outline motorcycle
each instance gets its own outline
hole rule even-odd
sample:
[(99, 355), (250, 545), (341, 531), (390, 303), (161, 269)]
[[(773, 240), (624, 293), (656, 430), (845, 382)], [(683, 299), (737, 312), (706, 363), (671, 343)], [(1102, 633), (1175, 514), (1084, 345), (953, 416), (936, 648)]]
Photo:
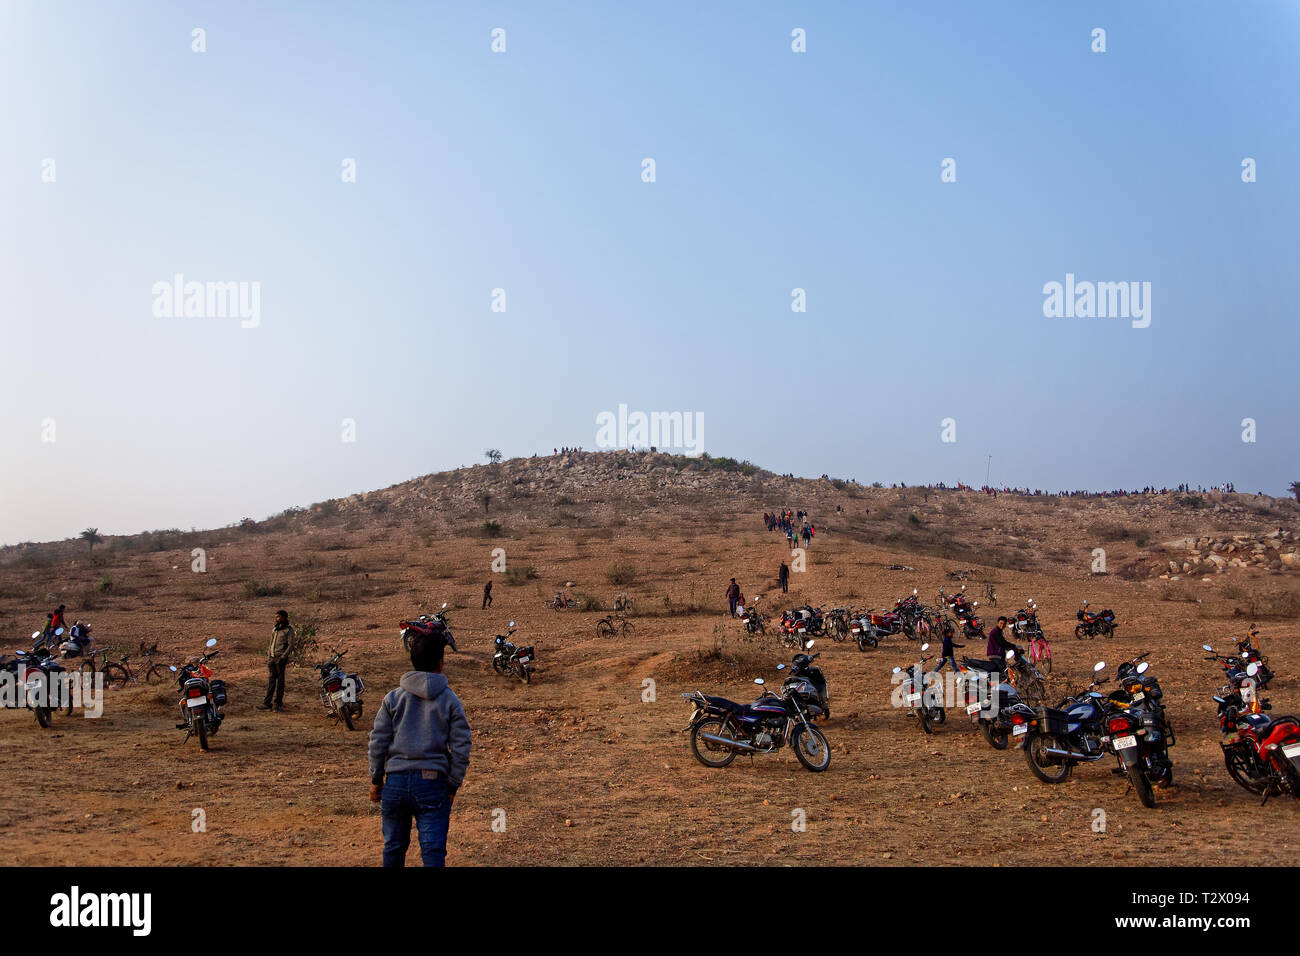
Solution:
[[(800, 653), (795, 655), (790, 666), (790, 673), (785, 679), (782, 685), (782, 696), (791, 693), (796, 694), (805, 705), (814, 705), (821, 710), (816, 719), (829, 719), (830, 715), (828, 682), (821, 669), (813, 663), (821, 654)], [(815, 641), (809, 640), (804, 648), (809, 650), (814, 646)], [(778, 670), (786, 670), (786, 665), (780, 664)]]
[[(1243, 789), (1263, 797), (1264, 803), (1275, 794), (1290, 793), (1293, 798), (1300, 799), (1300, 722), (1293, 716), (1274, 718), (1264, 712), (1271, 710), (1271, 703), (1254, 693), (1253, 685), (1248, 681), (1237, 687), (1224, 687), (1214, 696), (1221, 732), (1229, 737), (1221, 742), (1227, 772)], [(1246, 670), (1258, 667), (1254, 662)]]
[(446, 611), (447, 603), (443, 602), (440, 611), (432, 615), (422, 614), (413, 621), (398, 621), (404, 648), (409, 652), (411, 638), (417, 635), (430, 636), (440, 636), (454, 653), (458, 651), (453, 635), (449, 628)]
[[(698, 691), (680, 695), (690, 701), (694, 708), (690, 722), (684, 731), (689, 731), (692, 751), (698, 761), (708, 767), (721, 768), (730, 765), (739, 753), (774, 753), (788, 743), (803, 767), (814, 772), (826, 771), (831, 761), (830, 747), (823, 734), (810, 722), (821, 714), (821, 707), (798, 687), (810, 682), (800, 679), (784, 687), (780, 695), (765, 689), (760, 697), (750, 704), (741, 704), (722, 697), (705, 695)], [(764, 678), (756, 678), (754, 684), (764, 686)]]
[(1275, 675), (1267, 664), (1268, 659), (1260, 650), (1258, 644), (1258, 630), (1253, 624), (1246, 637), (1236, 642), (1238, 657), (1243, 667), (1253, 663), (1258, 663), (1258, 672), (1255, 678), (1258, 689), (1266, 689)]
[[(1253, 689), (1259, 686), (1258, 682), (1248, 672), (1249, 665), (1243, 663), (1240, 658), (1234, 656), (1217, 654), (1210, 645), (1203, 645), (1203, 649), (1210, 653), (1205, 659), (1218, 662), (1222, 668), (1231, 686), (1239, 690), (1247, 683)], [(1255, 673), (1259, 674), (1258, 667)]]
[(518, 647), (509, 640), (515, 632), (515, 621), (510, 621), (506, 635), (497, 635), (494, 640), (494, 648), (493, 667), (496, 672), (502, 674), (514, 674), (525, 683), (531, 683), (534, 666), (535, 654), (533, 646)]
[(1109, 609), (1094, 613), (1087, 609), (1088, 602), (1084, 600), (1084, 607), (1077, 612), (1077, 618), (1080, 622), (1076, 627), (1074, 632), (1077, 639), (1090, 638), (1100, 635), (1104, 637), (1109, 637), (1113, 635), (1117, 626), (1115, 613)]
[(929, 621), (930, 609), (919, 602), (916, 589), (913, 589), (912, 595), (901, 600), (896, 603), (893, 613), (898, 616), (900, 630), (908, 639), (927, 638), (929, 634)]
[(856, 642), (861, 652), (865, 652), (869, 647), (874, 648), (878, 647), (880, 640), (886, 635), (872, 623), (872, 614), (864, 612), (850, 620), (850, 634)]
[(986, 741), (996, 750), (1005, 750), (1008, 746), (1016, 714), (1028, 720), (1034, 716), (1034, 709), (1021, 699), (1016, 683), (1016, 671), (1012, 665), (1016, 656), (1015, 651), (1006, 651), (1007, 666), (996, 671), (989, 662), (973, 658), (964, 659), (961, 674), (967, 702), (966, 712), (977, 724)]
[[(197, 736), (201, 750), (207, 751), (209, 747), (209, 738), (217, 733), (223, 719), (222, 709), (227, 701), (226, 682), (212, 678), (213, 671), (206, 665), (220, 653), (213, 649), (193, 661), (185, 663), (179, 668), (172, 664), (169, 669), (177, 675), (180, 709), (184, 720), (176, 726), (187, 731), (185, 742), (192, 736)], [(205, 648), (211, 649), (218, 643), (214, 637), (205, 643)]]
[(314, 666), (319, 670), (321, 679), (320, 699), (330, 717), (342, 721), (349, 731), (355, 730), (355, 720), (362, 716), (363, 706), (361, 695), (364, 690), (364, 683), (356, 673), (345, 673), (339, 665), (346, 651), (336, 650), (328, 660)]
[[(936, 688), (927, 678), (923, 665), (933, 659), (933, 655), (922, 657), (920, 662), (910, 665), (906, 669), (896, 666), (893, 670), (894, 675), (906, 673), (906, 677), (901, 679), (900, 690), (902, 704), (913, 709), (924, 733), (928, 735), (932, 733), (933, 724), (946, 722), (946, 712), (936, 698), (941, 701), (941, 696), (935, 692)], [(925, 642), (920, 649), (924, 653), (931, 646)]]
[(742, 624), (746, 632), (751, 635), (766, 634), (766, 619), (756, 607), (751, 606), (742, 614), (741, 619)]
[[(66, 669), (52, 656), (40, 631), (33, 633), (33, 647), (31, 651), (17, 651), (13, 658), (0, 657), (0, 671), (13, 675), (11, 681), (16, 692), (12, 697), (8, 694), (3, 695), (3, 705), (12, 708), (25, 707), (32, 710), (39, 726), (44, 729), (51, 727), (53, 712), (58, 709), (59, 696), (69, 692)], [(56, 638), (62, 635), (64, 629), (60, 628), (53, 633)]]

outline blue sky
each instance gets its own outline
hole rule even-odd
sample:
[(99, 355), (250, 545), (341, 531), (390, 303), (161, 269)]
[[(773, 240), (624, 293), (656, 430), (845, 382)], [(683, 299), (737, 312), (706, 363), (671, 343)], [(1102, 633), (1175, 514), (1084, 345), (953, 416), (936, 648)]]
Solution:
[[(1235, 481), (1239, 490), (1281, 493), (1298, 477), (1296, 238), (1300, 3), (696, 3), (618, 4), (64, 3), (0, 2), (0, 220), (0, 542), (66, 537), (91, 524), (106, 532), (219, 525), (478, 461), (489, 446), (513, 456), (595, 444), (595, 416), (618, 407), (703, 413), (707, 450), (782, 471), (892, 482), (982, 482), (990, 454), (994, 482), (1054, 488)], [(1044, 317), (1042, 285), (1065, 278), (1152, 283), (1152, 323)], [(261, 320), (154, 317), (152, 286), (179, 272), (189, 280), (260, 282)], [(1258, 182), (1241, 182), (1242, 158), (1257, 160)], [(957, 182), (939, 181), (944, 158), (957, 160)], [(957, 420), (957, 442), (941, 442), (941, 420)], [(490, 311), (492, 289), (506, 289), (507, 312)], [(791, 312), (793, 288), (806, 289), (807, 313)], [(807, 53), (791, 52), (792, 29), (806, 30)], [(341, 161), (356, 159), (357, 182), (341, 182)], [(1106, 29), (1106, 53), (1091, 52), (1093, 28)], [(495, 27), (506, 29), (506, 53), (489, 49)], [(193, 28), (206, 30), (206, 53), (191, 52)], [(1240, 441), (1245, 417), (1257, 420), (1257, 441)], [(342, 419), (356, 420), (356, 442), (341, 441)], [(643, 158), (656, 160), (656, 182), (641, 181)], [(41, 181), (44, 159), (55, 159), (56, 182)]]

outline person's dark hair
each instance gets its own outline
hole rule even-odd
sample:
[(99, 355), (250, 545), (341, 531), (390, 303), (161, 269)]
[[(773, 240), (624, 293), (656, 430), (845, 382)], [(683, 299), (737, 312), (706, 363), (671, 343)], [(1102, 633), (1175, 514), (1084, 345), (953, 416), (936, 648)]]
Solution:
[(428, 635), (416, 634), (411, 639), (409, 645), (411, 664), (417, 671), (430, 672), (436, 672), (441, 670), (444, 656), (445, 642), (440, 635)]
[(1000, 625), (1009, 623), (1008, 619), (1004, 616), (997, 617), (997, 623)]
[(286, 610), (281, 609), (276, 611), (276, 616), (278, 617), (282, 616), (288, 619), (288, 614)]

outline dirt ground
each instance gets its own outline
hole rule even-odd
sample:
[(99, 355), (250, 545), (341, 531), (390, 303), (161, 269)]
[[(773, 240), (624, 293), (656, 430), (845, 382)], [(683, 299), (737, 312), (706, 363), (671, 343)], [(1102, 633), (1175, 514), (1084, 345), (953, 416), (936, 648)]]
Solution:
[[(404, 670), (397, 621), (446, 602), (461, 653), (448, 656), (446, 673), (465, 706), (474, 734), (470, 771), (454, 806), (448, 860), (450, 865), (937, 864), (1237, 864), (1243, 832), (1269, 864), (1289, 862), (1300, 840), (1300, 802), (1276, 797), (1263, 807), (1224, 771), (1212, 701), (1220, 670), (1202, 659), (1201, 643), (1225, 646), (1246, 627), (1224, 587), (1277, 587), (1276, 581), (1224, 575), (1173, 595), (1165, 582), (1090, 576), (1086, 570), (1023, 571), (976, 567), (971, 591), (994, 579), (1000, 603), (986, 617), (1036, 599), (1053, 648), (1056, 689), (1079, 687), (1097, 659), (1115, 662), (1149, 649), (1177, 732), (1174, 788), (1157, 792), (1158, 808), (1146, 810), (1106, 762), (1082, 767), (1055, 788), (1033, 779), (1019, 751), (993, 752), (966, 717), (956, 713), (930, 737), (889, 703), (892, 667), (916, 659), (916, 644), (894, 636), (873, 652), (819, 640), (835, 716), (822, 726), (835, 751), (823, 775), (803, 770), (789, 750), (711, 770), (695, 762), (683, 732), (691, 709), (678, 695), (696, 688), (746, 701), (789, 655), (772, 637), (748, 642), (725, 615), (724, 588), (734, 574), (747, 596), (762, 592), (768, 610), (800, 603), (881, 607), (916, 589), (930, 602), (957, 561), (913, 554), (835, 533), (830, 517), (784, 597), (774, 583), (778, 563), (790, 557), (783, 536), (763, 532), (758, 510), (675, 533), (662, 514), (624, 520), (608, 534), (536, 526), (495, 538), (466, 534), (416, 535), (393, 529), (249, 535), (211, 549), (204, 574), (191, 571), (189, 551), (102, 554), (100, 561), (0, 568), (0, 617), (12, 651), (43, 617), (48, 592), (94, 623), (99, 643), (134, 651), (140, 640), (159, 641), (169, 662), (195, 652), (209, 636), (220, 642), (216, 672), (230, 684), (226, 721), (207, 754), (175, 728), (175, 693), (170, 682), (109, 692), (102, 719), (60, 716), (43, 732), (29, 711), (0, 711), (0, 848), (7, 865), (81, 864), (376, 865), (380, 851), (378, 806), (367, 802), (366, 733), (376, 706)], [(363, 727), (352, 733), (325, 718), (310, 668), (291, 669), (285, 713), (258, 712), (272, 612), (280, 606), (319, 622), (321, 643), (343, 642), (367, 686)], [(1295, 619), (1260, 618), (1264, 645), (1278, 678), (1268, 692), (1277, 714), (1300, 711)], [(636, 600), (632, 637), (597, 639), (598, 613), (542, 607), (568, 581), (606, 604), (622, 590)], [(527, 687), (490, 669), (492, 639), (512, 619), (538, 653), (538, 679)], [(1119, 614), (1118, 637), (1080, 641), (1071, 634), (1082, 599)], [(536, 569), (511, 583), (488, 570), (493, 547), (506, 547), (511, 567)], [(274, 581), (283, 594), (245, 598), (247, 580)], [(113, 581), (86, 610), (73, 601), (107, 578)], [(494, 608), (479, 610), (482, 583), (494, 578)], [(627, 584), (609, 583), (616, 564)], [(193, 831), (200, 810), (207, 832)]]

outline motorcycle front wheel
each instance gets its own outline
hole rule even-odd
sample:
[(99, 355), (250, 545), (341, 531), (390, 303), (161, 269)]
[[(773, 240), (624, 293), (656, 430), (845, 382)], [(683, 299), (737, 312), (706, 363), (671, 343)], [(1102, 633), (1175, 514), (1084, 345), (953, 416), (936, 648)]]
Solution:
[(1083, 625), (1077, 625), (1074, 630), (1075, 639), (1083, 639), (1087, 636), (1087, 632)]
[(1256, 794), (1262, 794), (1268, 786), (1268, 780), (1264, 777), (1257, 776), (1251, 773), (1252, 764), (1239, 749), (1234, 747), (1225, 749), (1225, 765), (1229, 774), (1238, 785), (1249, 792)]
[(706, 766), (714, 768), (723, 768), (732, 763), (737, 755), (737, 750), (699, 738), (701, 733), (708, 733), (722, 738), (735, 739), (726, 722), (720, 718), (709, 717), (692, 725), (690, 735), (691, 749), (698, 761)]
[(799, 726), (794, 729), (791, 745), (800, 763), (807, 769), (814, 772), (826, 771), (831, 761), (831, 751), (824, 735), (814, 727), (806, 728)]
[(1069, 775), (1072, 766), (1066, 761), (1058, 761), (1042, 752), (1057, 743), (1055, 738), (1046, 734), (1032, 734), (1025, 744), (1024, 749), (1026, 761), (1034, 775), (1043, 782), (1050, 784), (1058, 784), (1064, 782)]

